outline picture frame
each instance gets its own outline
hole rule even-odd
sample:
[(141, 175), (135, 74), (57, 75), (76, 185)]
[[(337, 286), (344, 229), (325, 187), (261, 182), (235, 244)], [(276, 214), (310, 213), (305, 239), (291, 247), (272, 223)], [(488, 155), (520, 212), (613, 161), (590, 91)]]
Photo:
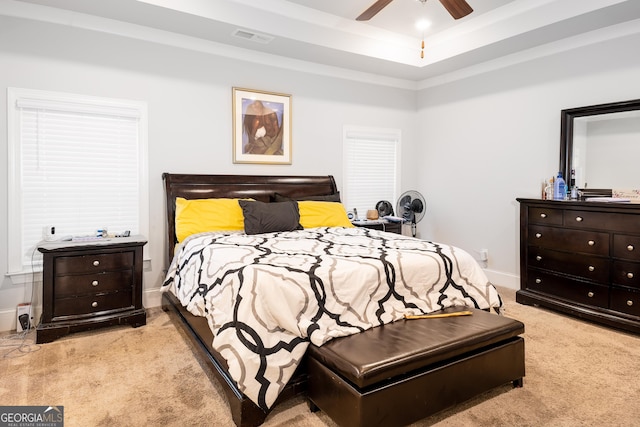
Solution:
[(234, 87), (232, 91), (233, 163), (282, 164), (292, 164), (291, 115), (291, 95), (286, 94)]

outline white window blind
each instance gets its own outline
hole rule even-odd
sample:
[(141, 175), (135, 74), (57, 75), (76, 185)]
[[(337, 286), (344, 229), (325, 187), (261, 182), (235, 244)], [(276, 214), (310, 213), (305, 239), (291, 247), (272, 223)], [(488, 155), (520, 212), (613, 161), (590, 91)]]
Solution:
[(44, 226), (54, 226), (57, 238), (67, 235), (90, 235), (103, 228), (116, 232), (130, 230), (132, 234), (145, 234), (148, 229), (146, 150), (146, 107), (144, 103), (17, 89), (9, 90), (10, 136), (9, 140), (11, 156), (10, 193), (10, 243), (10, 270), (20, 272), (31, 266), (34, 248), (43, 238)]
[(385, 200), (389, 201), (395, 209), (399, 185), (398, 170), (401, 137), (400, 130), (361, 128), (345, 126), (343, 132), (343, 162), (344, 166), (343, 201), (347, 210), (351, 211), (356, 208), (360, 219), (364, 219), (367, 210), (374, 209), (378, 201)]

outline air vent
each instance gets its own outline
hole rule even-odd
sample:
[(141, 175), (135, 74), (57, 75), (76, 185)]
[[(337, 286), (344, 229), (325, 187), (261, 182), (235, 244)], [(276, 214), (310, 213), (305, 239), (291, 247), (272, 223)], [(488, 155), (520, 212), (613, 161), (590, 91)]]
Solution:
[(251, 32), (246, 30), (236, 29), (232, 34), (233, 36), (247, 40), (263, 44), (267, 44), (271, 42), (274, 38), (274, 37), (268, 35)]

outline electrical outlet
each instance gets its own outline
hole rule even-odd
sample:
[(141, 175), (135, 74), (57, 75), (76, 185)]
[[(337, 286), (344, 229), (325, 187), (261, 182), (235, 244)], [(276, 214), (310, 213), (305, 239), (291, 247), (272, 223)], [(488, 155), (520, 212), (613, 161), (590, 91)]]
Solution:
[(32, 324), (32, 318), (31, 303), (22, 303), (17, 305), (17, 318), (16, 331), (19, 332), (25, 331), (30, 329)]
[(55, 226), (48, 225), (43, 228), (43, 240), (47, 241), (51, 241), (55, 240), (56, 236), (55, 237), (56, 230)]
[(480, 260), (485, 262), (488, 261), (488, 249), (481, 249), (479, 253), (480, 253)]

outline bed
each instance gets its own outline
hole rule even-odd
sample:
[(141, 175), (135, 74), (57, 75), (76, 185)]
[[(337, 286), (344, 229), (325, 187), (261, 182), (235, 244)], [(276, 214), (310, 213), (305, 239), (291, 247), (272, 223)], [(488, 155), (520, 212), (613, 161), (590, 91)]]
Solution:
[[(499, 311), (503, 302), (474, 259), (464, 251), (447, 245), (351, 226), (342, 222), (339, 209), (346, 218), (334, 177), (328, 176), (198, 175), (164, 173), (167, 212), (168, 270), (163, 289), (163, 309), (176, 314), (177, 323), (184, 329), (210, 372), (223, 386), (234, 422), (239, 426), (260, 425), (271, 409), (280, 402), (306, 391), (305, 353), (309, 345), (319, 346), (337, 337), (354, 334), (401, 319), (407, 314), (422, 314), (453, 306), (468, 306), (478, 309)], [(232, 199), (236, 218), (239, 204), (245, 224), (223, 230), (204, 231), (188, 221), (185, 234), (185, 212), (195, 203), (213, 203), (217, 213), (225, 207), (219, 202)], [(431, 271), (415, 270), (413, 266), (427, 261), (432, 265)], [(268, 219), (266, 229), (249, 218)], [(293, 205), (297, 208), (290, 219), (289, 211)], [(321, 208), (321, 220), (313, 216)], [(429, 292), (417, 292), (426, 285)], [(332, 212), (323, 216), (328, 207)]]

